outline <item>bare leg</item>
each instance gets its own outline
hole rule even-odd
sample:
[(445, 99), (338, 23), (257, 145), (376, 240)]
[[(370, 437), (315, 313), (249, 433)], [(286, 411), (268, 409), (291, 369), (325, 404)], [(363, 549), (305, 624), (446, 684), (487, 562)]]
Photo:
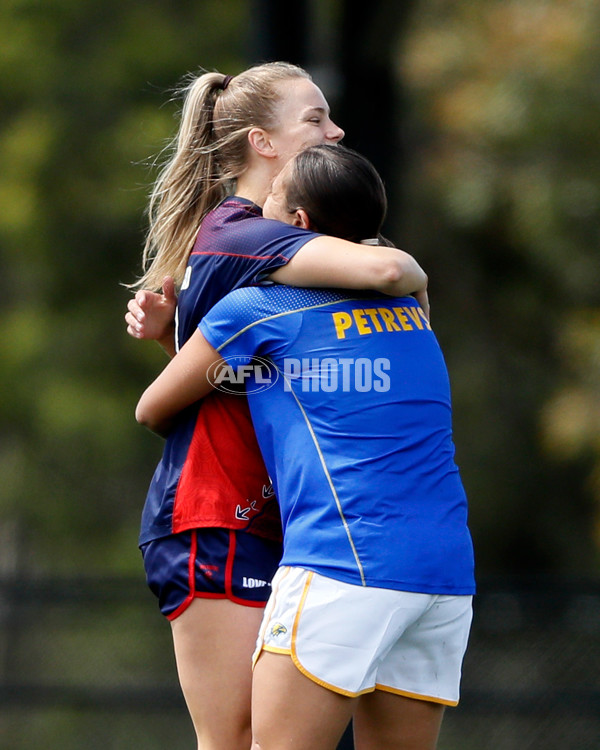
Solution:
[(228, 600), (217, 600), (196, 598), (186, 611), (171, 623), (179, 680), (196, 732), (199, 750), (249, 750), (251, 743), (251, 659), (264, 609), (238, 605)]
[(254, 668), (252, 700), (253, 750), (331, 750), (335, 749), (350, 719), (357, 700), (340, 695), (317, 684), (301, 673), (288, 655), (263, 652)]
[(443, 718), (444, 706), (436, 703), (408, 698), (383, 691), (378, 690), (360, 697), (354, 717), (355, 750), (435, 750)]

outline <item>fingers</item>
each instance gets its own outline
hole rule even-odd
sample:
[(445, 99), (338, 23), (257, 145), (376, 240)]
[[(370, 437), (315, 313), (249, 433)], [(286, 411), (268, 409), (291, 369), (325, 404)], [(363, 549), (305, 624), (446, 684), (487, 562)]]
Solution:
[(163, 293), (158, 293), (146, 290), (139, 290), (132, 299), (128, 300), (125, 318), (127, 326), (127, 334), (139, 339), (160, 339), (167, 335), (172, 327), (177, 299), (176, 297), (174, 280), (170, 277), (166, 277), (164, 281)]
[(143, 328), (142, 323), (135, 314), (129, 311), (125, 316), (125, 321), (127, 325), (127, 333), (131, 336), (135, 338), (143, 338)]
[(175, 303), (176, 301), (175, 284), (173, 276), (166, 276), (163, 281), (162, 290), (165, 300), (171, 302)]
[(422, 290), (414, 295), (426, 316), (429, 321), (430, 319), (430, 307), (428, 294), (427, 290)]
[[(137, 294), (135, 297), (129, 300), (127, 304), (127, 311), (125, 318), (127, 322), (133, 325), (137, 322), (142, 323), (145, 317), (145, 312), (141, 305)], [(145, 302), (145, 297), (142, 297), (142, 302)]]
[(143, 326), (146, 316), (143, 306), (147, 304), (148, 299), (145, 291), (138, 291), (134, 298), (130, 299), (127, 304), (127, 312), (125, 316), (125, 320), (127, 325), (127, 333), (134, 338), (143, 338), (144, 334), (143, 330)]
[(157, 293), (144, 290), (139, 290), (133, 298), (129, 300), (127, 307), (132, 316), (142, 323), (146, 317), (146, 313), (150, 311), (153, 307), (161, 302), (161, 295)]

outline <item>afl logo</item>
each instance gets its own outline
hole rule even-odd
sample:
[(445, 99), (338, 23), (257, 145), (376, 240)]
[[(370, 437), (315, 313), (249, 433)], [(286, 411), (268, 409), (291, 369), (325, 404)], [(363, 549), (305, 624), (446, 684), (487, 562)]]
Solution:
[(249, 362), (247, 356), (237, 355), (229, 358), (227, 362), (221, 360), (212, 364), (207, 373), (207, 379), (216, 390), (232, 394), (247, 394), (261, 392), (273, 386), (279, 377), (279, 373), (272, 362), (264, 358), (254, 356)]

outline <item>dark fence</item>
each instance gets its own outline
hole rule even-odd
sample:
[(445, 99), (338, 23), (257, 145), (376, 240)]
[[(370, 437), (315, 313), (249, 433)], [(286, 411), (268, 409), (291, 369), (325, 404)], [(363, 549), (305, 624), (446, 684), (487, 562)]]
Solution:
[[(194, 750), (195, 738), (177, 683), (169, 625), (161, 616), (143, 580), (10, 580), (0, 581), (0, 747), (4, 750), (82, 750), (132, 750)], [(461, 705), (447, 711), (438, 750), (600, 750), (600, 585), (561, 581), (488, 581), (480, 581), (471, 640), (464, 667)]]

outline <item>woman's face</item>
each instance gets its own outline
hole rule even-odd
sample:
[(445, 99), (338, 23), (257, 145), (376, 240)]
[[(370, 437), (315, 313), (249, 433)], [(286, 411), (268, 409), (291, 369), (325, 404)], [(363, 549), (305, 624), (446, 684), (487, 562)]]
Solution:
[(320, 89), (310, 80), (298, 77), (287, 79), (276, 84), (282, 94), (277, 110), (278, 114), (278, 125), (269, 134), (277, 152), (281, 164), (285, 164), (292, 156), (308, 146), (325, 143), (336, 143), (343, 138), (345, 132), (331, 120), (329, 107)]

